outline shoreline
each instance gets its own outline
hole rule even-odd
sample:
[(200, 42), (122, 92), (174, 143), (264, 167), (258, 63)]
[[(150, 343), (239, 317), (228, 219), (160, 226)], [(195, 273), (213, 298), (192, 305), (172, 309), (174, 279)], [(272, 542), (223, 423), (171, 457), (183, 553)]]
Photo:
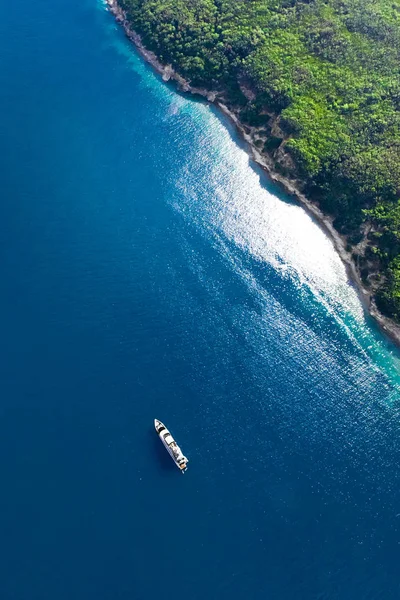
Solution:
[(251, 133), (240, 121), (238, 117), (224, 102), (220, 93), (197, 87), (192, 86), (169, 65), (165, 65), (160, 62), (154, 52), (146, 49), (142, 42), (140, 35), (132, 29), (126, 17), (126, 13), (118, 4), (117, 0), (106, 0), (107, 7), (114, 16), (117, 22), (122, 26), (127, 37), (136, 47), (141, 56), (147, 61), (162, 78), (164, 82), (175, 81), (179, 91), (199, 96), (218, 107), (225, 116), (231, 121), (246, 143), (246, 151), (252, 161), (262, 168), (272, 182), (276, 184), (289, 196), (296, 199), (303, 208), (316, 220), (318, 224), (331, 240), (337, 253), (344, 264), (349, 281), (355, 288), (364, 310), (375, 322), (383, 334), (400, 348), (400, 326), (379, 311), (368, 289), (362, 281), (356, 265), (347, 249), (347, 239), (334, 228), (332, 218), (322, 212), (319, 207), (308, 199), (300, 190), (296, 181), (285, 177), (277, 172), (268, 156), (260, 152)]

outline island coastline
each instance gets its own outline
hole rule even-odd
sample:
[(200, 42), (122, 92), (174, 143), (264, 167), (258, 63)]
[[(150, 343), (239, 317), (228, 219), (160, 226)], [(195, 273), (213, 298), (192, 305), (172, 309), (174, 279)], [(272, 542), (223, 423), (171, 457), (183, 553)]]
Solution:
[(299, 189), (299, 181), (293, 180), (277, 172), (274, 168), (273, 163), (265, 153), (260, 152), (250, 128), (243, 125), (233, 110), (223, 102), (223, 93), (193, 86), (169, 65), (162, 64), (154, 53), (145, 47), (139, 34), (133, 30), (125, 12), (116, 0), (106, 0), (107, 7), (118, 23), (123, 29), (128, 39), (135, 45), (138, 52), (153, 68), (162, 78), (164, 82), (174, 82), (180, 92), (189, 93), (203, 98), (217, 107), (231, 122), (244, 140), (249, 158), (261, 167), (271, 181), (278, 186), (289, 196), (297, 200), (300, 204), (314, 219), (331, 240), (337, 253), (345, 267), (350, 284), (355, 288), (365, 313), (373, 319), (383, 334), (400, 348), (400, 326), (392, 319), (382, 314), (375, 303), (371, 292), (363, 282), (351, 253), (347, 249), (348, 243), (347, 236), (340, 234), (333, 225), (333, 218), (326, 214)]

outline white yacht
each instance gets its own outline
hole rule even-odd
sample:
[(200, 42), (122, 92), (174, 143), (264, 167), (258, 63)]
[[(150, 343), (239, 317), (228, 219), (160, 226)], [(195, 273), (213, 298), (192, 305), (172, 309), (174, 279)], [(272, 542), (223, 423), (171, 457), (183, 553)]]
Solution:
[(183, 474), (186, 471), (187, 467), (188, 460), (183, 454), (180, 448), (169, 431), (163, 423), (155, 418), (154, 423), (155, 429), (165, 447), (171, 456), (177, 466)]

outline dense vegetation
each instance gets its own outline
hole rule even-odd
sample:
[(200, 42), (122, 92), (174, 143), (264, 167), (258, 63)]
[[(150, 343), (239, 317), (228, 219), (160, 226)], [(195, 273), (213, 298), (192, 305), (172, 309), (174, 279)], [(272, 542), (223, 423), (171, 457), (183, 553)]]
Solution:
[(362, 275), (375, 291), (378, 307), (400, 321), (400, 0), (121, 0), (135, 29), (141, 33), (145, 45), (156, 52), (162, 61), (170, 63), (194, 84), (225, 91), (228, 102), (241, 109), (241, 120), (265, 132), (265, 148), (275, 159), (277, 169), (302, 180), (307, 194), (334, 216), (336, 227), (348, 236)]

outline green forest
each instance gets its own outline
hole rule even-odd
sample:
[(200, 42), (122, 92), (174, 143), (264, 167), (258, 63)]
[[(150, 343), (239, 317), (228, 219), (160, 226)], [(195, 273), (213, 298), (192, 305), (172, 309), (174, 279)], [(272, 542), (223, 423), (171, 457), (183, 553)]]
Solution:
[(193, 84), (224, 92), (224, 101), (240, 110), (240, 120), (265, 132), (264, 151), (276, 158), (276, 167), (285, 175), (301, 180), (304, 192), (334, 218), (335, 228), (348, 236), (349, 246), (365, 283), (369, 284), (381, 311), (400, 322), (400, 0), (123, 0), (121, 4), (134, 28), (142, 37), (144, 45), (155, 52), (163, 63), (169, 63)]

